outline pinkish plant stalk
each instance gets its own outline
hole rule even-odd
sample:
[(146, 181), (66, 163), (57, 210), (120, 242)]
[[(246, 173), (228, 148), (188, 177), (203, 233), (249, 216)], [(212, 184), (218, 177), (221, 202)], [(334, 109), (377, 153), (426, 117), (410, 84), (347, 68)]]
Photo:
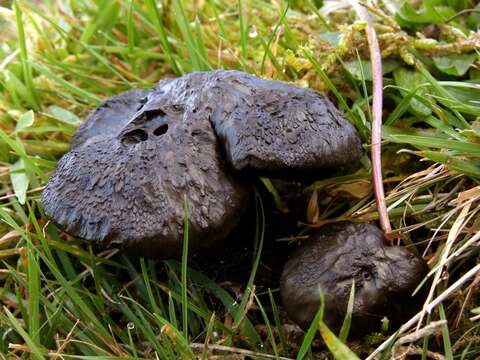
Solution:
[(349, 0), (349, 1), (359, 17), (366, 22), (366, 33), (369, 46), (370, 57), (373, 79), (372, 125), (371, 146), (371, 156), (373, 179), (373, 187), (379, 215), (379, 221), (382, 229), (388, 237), (391, 232), (391, 227), (386, 206), (383, 184), (381, 164), (381, 137), (382, 117), (383, 95), (383, 79), (381, 54), (376, 34), (370, 15), (367, 10), (362, 7), (356, 0)]

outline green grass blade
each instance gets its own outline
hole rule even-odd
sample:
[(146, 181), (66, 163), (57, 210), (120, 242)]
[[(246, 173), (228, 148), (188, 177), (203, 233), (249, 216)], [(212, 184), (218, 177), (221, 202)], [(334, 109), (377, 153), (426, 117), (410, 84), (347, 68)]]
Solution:
[[(386, 120), (384, 122), (385, 125), (391, 125), (395, 123), (401, 116), (407, 112), (410, 106), (411, 101), (415, 96), (419, 88), (423, 87), (425, 85), (421, 85), (417, 86), (408, 92), (408, 94), (402, 98), (402, 99), (395, 108), (388, 116)], [(387, 86), (386, 89), (388, 88)]]
[(480, 145), (464, 141), (453, 140), (440, 138), (439, 136), (429, 135), (423, 135), (424, 133), (418, 131), (412, 130), (407, 131), (389, 127), (387, 126), (383, 126), (382, 131), (382, 135), (385, 140), (397, 143), (410, 144), (418, 147), (435, 148), (442, 148), (454, 151), (464, 152), (469, 155), (480, 156)]
[(300, 360), (304, 359), (306, 355), (310, 350), (311, 344), (315, 336), (320, 323), (323, 318), (324, 307), (323, 294), (321, 291), (319, 295), (320, 301), (319, 308), (306, 333), (303, 340), (301, 345), (298, 351), (296, 359)]
[(101, 99), (95, 95), (71, 83), (56, 75), (51, 71), (46, 66), (38, 64), (31, 64), (37, 71), (51, 80), (57, 83), (62, 86), (68, 91), (86, 100), (93, 105), (99, 106), (101, 102)]
[(28, 328), (30, 336), (35, 343), (40, 343), (39, 329), (40, 327), (39, 297), (41, 296), (40, 283), (40, 270), (38, 262), (38, 257), (33, 248), (34, 246), (30, 238), (27, 242), (28, 254), (27, 252), (28, 265), (27, 270), (28, 292)]
[[(452, 360), (454, 359), (450, 336), (448, 326), (448, 322), (442, 326), (442, 336), (444, 348), (444, 352), (446, 360)], [(447, 320), (444, 308), (442, 304), (441, 303), (438, 307), (440, 318), (442, 320)]]
[[(418, 69), (421, 73), (430, 83), (433, 88), (434, 89), (443, 97), (453, 102), (453, 103), (457, 102), (457, 100), (451, 96), (451, 94), (438, 83), (438, 82), (423, 65), (419, 65)], [(468, 127), (469, 125), (468, 121), (464, 118), (458, 110), (453, 109), (453, 112), (465, 127)]]
[(280, 320), (279, 311), (278, 312), (278, 307), (275, 301), (271, 290), (269, 288), (268, 291), (273, 315), (279, 338), (280, 344), (282, 350), (282, 354), (287, 354), (287, 348), (288, 350), (287, 342), (283, 325)]
[[(128, 45), (128, 49), (131, 56), (132, 58), (134, 53), (135, 47), (135, 26), (133, 18), (134, 4), (134, 0), (130, 0), (130, 4), (128, 9), (127, 22), (127, 29)], [(132, 68), (134, 67), (133, 65)]]
[[(421, 360), (426, 360), (428, 357), (427, 352), (428, 354), (428, 350), (429, 340), (430, 336), (425, 336), (423, 339), (422, 349)], [(429, 324), (431, 319), (431, 314), (429, 314), (427, 315), (426, 324)]]
[(176, 327), (178, 327), (176, 311), (176, 309), (175, 305), (171, 291), (170, 291), (168, 295), (168, 313), (170, 321), (170, 323)]
[(361, 82), (363, 93), (363, 98), (366, 99), (365, 103), (367, 108), (367, 112), (368, 118), (370, 123), (372, 123), (372, 115), (368, 92), (367, 88), (365, 72), (364, 67), (364, 63), (361, 59), (357, 49), (356, 53), (361, 75)]
[(4, 314), (0, 314), (0, 318), (6, 315), (6, 319), (3, 320), (10, 323), (13, 327), (20, 335), (24, 340), (32, 352), (33, 358), (41, 360), (44, 359), (43, 353), (37, 345), (36, 341), (30, 337), (28, 333), (26, 332), (6, 306), (4, 306), (3, 309)]
[(196, 50), (199, 54), (199, 59), (201, 62), (202, 70), (213, 70), (208, 61), (207, 53), (206, 50), (203, 38), (202, 26), (198, 18), (196, 18), (195, 21), (195, 28), (196, 38), (197, 50)]
[(480, 178), (480, 163), (461, 159), (444, 152), (426, 151), (418, 151), (417, 154), (438, 163), (442, 163), (446, 165), (451, 169), (460, 173), (478, 178)]
[(267, 330), (267, 334), (275, 356), (278, 358), (279, 354), (277, 346), (273, 332), (270, 321), (257, 295), (255, 294), (254, 293), (254, 297), (258, 305)]
[(111, 338), (110, 332), (106, 329), (95, 314), (91, 308), (85, 301), (76, 289), (73, 287), (71, 282), (66, 280), (64, 276), (60, 273), (59, 269), (46, 258), (43, 254), (39, 253), (39, 254), (43, 261), (48, 267), (55, 277), (61, 284), (63, 288), (70, 297), (72, 302), (77, 306), (80, 313), (91, 321), (95, 326), (97, 331), (106, 339)]
[(98, 30), (102, 25), (108, 22), (115, 22), (115, 13), (118, 13), (119, 4), (114, 1), (108, 0), (102, 0), (98, 6), (95, 10), (94, 17), (91, 19), (89, 24), (85, 28), (79, 40), (84, 43), (88, 44), (93, 36)]
[(265, 218), (263, 204), (259, 194), (255, 191), (255, 197), (257, 216), (257, 221), (255, 238), (256, 240), (257, 246), (255, 249), (255, 255), (251, 270), (249, 279), (245, 288), (242, 300), (234, 318), (234, 324), (237, 325), (242, 319), (242, 315), (247, 306), (250, 295), (253, 288), (253, 285), (260, 261), (261, 256), (263, 247), (265, 226)]
[[(123, 297), (123, 300), (127, 300), (129, 302), (134, 304), (140, 311), (135, 313), (124, 301), (120, 304), (120, 308), (130, 322), (134, 325), (137, 330), (142, 333), (149, 342), (152, 347), (158, 352), (159, 356), (163, 359), (167, 358), (165, 351), (168, 347), (168, 345), (164, 343), (159, 341), (154, 330), (148, 325), (149, 323), (145, 318), (142, 313), (143, 310), (139, 304), (135, 301), (129, 297)], [(155, 317), (161, 318), (158, 314), (154, 314)], [(159, 321), (162, 326), (166, 322)]]
[(145, 286), (147, 292), (148, 298), (153, 309), (154, 314), (155, 313), (161, 314), (163, 313), (158, 306), (157, 302), (153, 293), (153, 292), (149, 275), (147, 267), (145, 263), (145, 259), (141, 258), (140, 260), (142, 275)]
[(240, 36), (241, 54), (244, 60), (248, 59), (247, 58), (247, 33), (246, 26), (244, 18), (243, 9), (243, 2), (242, 0), (238, 0), (238, 12), (239, 30)]
[[(262, 59), (260, 67), (260, 73), (263, 74), (265, 73), (265, 62), (268, 55), (270, 57), (271, 52), (270, 51), (270, 47), (279, 29), (279, 28), (283, 22), (289, 9), (289, 3), (287, 3), (284, 9), (281, 14), (279, 19), (274, 28), (265, 46), (265, 50)], [(272, 56), (271, 55), (271, 60), (276, 62), (276, 59)]]
[(339, 336), (339, 340), (343, 343), (347, 342), (348, 335), (350, 330), (353, 313), (353, 309), (355, 293), (355, 282), (353, 279), (349, 297), (346, 314), (341, 328)]
[(208, 346), (214, 329), (215, 319), (215, 313), (212, 313), (211, 317), (208, 323), (205, 339), (204, 344), (205, 344), (203, 350), (202, 348), (202, 353), (200, 359), (202, 360), (206, 360), (208, 355)]
[(175, 59), (173, 55), (173, 50), (168, 39), (166, 31), (160, 14), (157, 6), (155, 0), (145, 0), (145, 4), (147, 8), (149, 14), (159, 34), (163, 52), (167, 54), (170, 64), (175, 74), (179, 76), (182, 74)]
[(323, 321), (319, 321), (319, 330), (325, 343), (335, 359), (338, 360), (360, 360), (360, 358), (341, 341), (339, 340)]
[(29, 90), (17, 76), (12, 72), (6, 69), (5, 69), (0, 72), (3, 74), (3, 78), (2, 82), (1, 82), (6, 89), (8, 93), (12, 98), (12, 100), (16, 108), (21, 108), (22, 106), (21, 101), (23, 101), (27, 104), (33, 109), (37, 109), (37, 106), (30, 94)]
[(13, 1), (14, 8), (17, 28), (18, 41), (20, 49), (20, 57), (22, 66), (22, 70), (25, 83), (31, 97), (34, 108), (36, 111), (40, 108), (38, 96), (34, 86), (32, 70), (29, 61), (26, 42), (25, 33), (22, 17), (22, 12), (18, 3), (18, 0)]
[(187, 280), (188, 262), (188, 254), (189, 232), (189, 217), (188, 200), (186, 195), (184, 195), (183, 210), (184, 208), (184, 229), (183, 233), (182, 256), (182, 265), (181, 278), (182, 286), (181, 290), (182, 294), (182, 314), (183, 334), (185, 338), (188, 342), (188, 305), (187, 294), (188, 284)]
[(202, 61), (200, 60), (200, 56), (201, 50), (199, 50), (199, 44), (195, 41), (191, 30), (190, 23), (184, 10), (182, 5), (181, 0), (173, 0), (173, 5), (175, 10), (176, 18), (175, 18), (180, 29), (187, 49), (192, 62), (192, 67), (189, 71), (198, 71), (203, 70)]

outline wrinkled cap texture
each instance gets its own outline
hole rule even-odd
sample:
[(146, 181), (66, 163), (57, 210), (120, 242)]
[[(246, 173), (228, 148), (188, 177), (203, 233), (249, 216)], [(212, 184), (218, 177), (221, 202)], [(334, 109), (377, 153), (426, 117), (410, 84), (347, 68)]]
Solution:
[(411, 297), (412, 293), (425, 276), (428, 269), (424, 260), (405, 247), (384, 245), (382, 231), (375, 226), (365, 223), (356, 224), (347, 222), (326, 226), (318, 231), (312, 238), (302, 244), (291, 256), (283, 270), (280, 287), (282, 303), (291, 319), (304, 329), (308, 328), (319, 308), (321, 290), (324, 295), (324, 320), (332, 329), (339, 330), (344, 319), (353, 280), (355, 284), (355, 294), (353, 312), (353, 329), (360, 329), (365, 333), (379, 327), (381, 318), (387, 316), (391, 321), (406, 317), (422, 305), (422, 299)]
[(73, 138), (71, 150), (62, 157), (43, 194), (43, 203), (46, 215), (68, 233), (103, 247), (126, 247), (139, 254), (165, 258), (180, 254), (183, 239), (184, 199), (186, 195), (189, 207), (189, 243), (193, 251), (206, 249), (227, 235), (237, 224), (251, 196), (251, 185), (236, 169), (279, 174), (297, 170), (314, 171), (328, 167), (341, 166), (360, 157), (361, 153), (360, 141), (354, 129), (325, 97), (313, 91), (276, 81), (262, 80), (238, 71), (194, 72), (179, 78), (162, 80), (153, 89), (128, 91), (111, 98), (92, 111)]
[(213, 80), (211, 87), (215, 98), (216, 106), (212, 115), (212, 120), (217, 134), (224, 145), (228, 162), (236, 170), (250, 169), (256, 172), (282, 177), (293, 177), (305, 174), (317, 174), (348, 165), (359, 160), (363, 152), (361, 142), (355, 129), (344, 116), (324, 95), (312, 90), (277, 81), (265, 80), (236, 71), (222, 73), (222, 81)]
[[(249, 186), (233, 176), (227, 169), (209, 119), (209, 111), (194, 98), (199, 86), (186, 87), (190, 83), (179, 78), (173, 91), (163, 92), (162, 87), (149, 91), (144, 98), (138, 99), (138, 92), (128, 92), (108, 101), (90, 115), (85, 125), (79, 129), (74, 146), (59, 162), (57, 169), (44, 191), (43, 202), (46, 214), (68, 233), (93, 242), (101, 247), (125, 247), (139, 254), (166, 258), (181, 254), (183, 236), (184, 196), (188, 199), (190, 225), (189, 232), (191, 249), (195, 251), (207, 248), (226, 235), (234, 228), (248, 201), (250, 194)], [(127, 122), (121, 115), (122, 110), (130, 118)], [(129, 108), (142, 105), (138, 111)]]

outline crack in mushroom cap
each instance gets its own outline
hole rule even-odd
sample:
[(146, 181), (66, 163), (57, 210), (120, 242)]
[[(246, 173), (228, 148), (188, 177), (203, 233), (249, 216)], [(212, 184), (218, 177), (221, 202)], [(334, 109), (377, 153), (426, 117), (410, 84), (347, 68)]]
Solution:
[(324, 321), (334, 329), (339, 329), (344, 319), (353, 280), (355, 281), (355, 293), (353, 313), (353, 322), (356, 328), (366, 332), (378, 326), (385, 315), (391, 320), (404, 317), (417, 306), (421, 306), (422, 302), (411, 296), (416, 287), (423, 279), (428, 269), (424, 260), (405, 247), (385, 245), (382, 232), (374, 225), (363, 223), (346, 223), (328, 225), (321, 229), (305, 242), (291, 255), (282, 272), (280, 289), (282, 302), (290, 318), (304, 329), (308, 328), (320, 305), (320, 290), (324, 295)]
[[(183, 205), (185, 193), (189, 202), (190, 242), (191, 250), (198, 251), (208, 247), (228, 234), (236, 226), (249, 199), (251, 190), (249, 185), (229, 174), (206, 110), (196, 103), (199, 111), (192, 111), (191, 104), (183, 102), (185, 96), (174, 97), (154, 90), (148, 94), (148, 98), (155, 98), (156, 109), (139, 110), (127, 123), (122, 118), (123, 128), (113, 127), (114, 136), (107, 135), (108, 128), (100, 127), (95, 141), (84, 140), (83, 144), (79, 142), (59, 162), (56, 172), (50, 180), (43, 194), (43, 202), (46, 214), (68, 233), (93, 242), (103, 247), (114, 246), (127, 248), (138, 254), (166, 258), (181, 254), (184, 216)], [(89, 121), (104, 121), (101, 117), (89, 116)], [(95, 124), (83, 128), (95, 133)], [(103, 116), (111, 116), (110, 112), (104, 109)]]
[(339, 167), (358, 159), (362, 153), (359, 139), (353, 127), (325, 97), (317, 92), (277, 81), (265, 80), (237, 71), (194, 72), (179, 78), (161, 80), (153, 89), (129, 91), (111, 98), (90, 114), (73, 139), (71, 151), (62, 158), (42, 197), (47, 216), (72, 235), (92, 241), (104, 247), (112, 244), (138, 250), (145, 254), (164, 258), (180, 253), (183, 218), (183, 195), (187, 194), (190, 204), (190, 242), (193, 250), (206, 248), (228, 234), (238, 222), (251, 194), (249, 183), (228, 170), (226, 165), (235, 170), (250, 169), (259, 173), (270, 173), (287, 177), (292, 171), (295, 176), (303, 172), (316, 172), (327, 167)]

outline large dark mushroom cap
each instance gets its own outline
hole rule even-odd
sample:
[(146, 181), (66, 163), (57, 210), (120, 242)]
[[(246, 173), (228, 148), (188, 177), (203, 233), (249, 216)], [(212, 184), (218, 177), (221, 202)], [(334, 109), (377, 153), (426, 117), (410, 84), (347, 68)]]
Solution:
[(353, 280), (355, 281), (355, 293), (353, 315), (353, 322), (356, 328), (366, 332), (377, 327), (384, 316), (396, 320), (407, 315), (417, 307), (421, 306), (421, 301), (410, 296), (426, 274), (428, 269), (426, 263), (412, 251), (404, 247), (395, 246), (389, 247), (384, 244), (382, 231), (371, 224), (340, 223), (323, 227), (310, 239), (302, 244), (291, 256), (284, 268), (281, 279), (281, 293), (282, 303), (291, 319), (305, 329), (309, 326), (319, 308), (321, 290), (325, 296), (324, 321), (334, 329), (339, 329), (343, 321)]
[(241, 72), (220, 70), (208, 72), (195, 72), (179, 78), (161, 80), (154, 89), (129, 91), (111, 98), (90, 114), (73, 139), (71, 151), (62, 158), (43, 195), (43, 203), (47, 216), (72, 235), (91, 241), (103, 247), (112, 245), (127, 247), (142, 254), (166, 258), (180, 253), (183, 230), (183, 198), (187, 195), (190, 211), (190, 243), (194, 251), (206, 248), (225, 236), (236, 226), (250, 196), (250, 185), (235, 170), (244, 170), (292, 177), (303, 172), (318, 172), (322, 169), (340, 167), (358, 159), (362, 153), (359, 139), (354, 129), (325, 97), (313, 91), (276, 81), (263, 80)]
[[(181, 78), (162, 80), (155, 90), (190, 103), (197, 101), (207, 109), (216, 134), (223, 147), (226, 159), (230, 167), (237, 171), (248, 170), (257, 174), (264, 174), (282, 177), (301, 177), (306, 174), (321, 174), (326, 171), (342, 168), (358, 161), (363, 153), (360, 139), (355, 129), (346, 118), (330, 101), (327, 97), (315, 91), (279, 81), (262, 79), (243, 72), (231, 70), (219, 70), (207, 72), (194, 72)], [(154, 109), (156, 105), (154, 99), (144, 106)]]
[[(43, 202), (46, 214), (68, 233), (93, 242), (102, 247), (113, 246), (128, 248), (140, 254), (165, 258), (177, 255), (181, 252), (184, 213), (183, 206), (185, 194), (189, 203), (190, 243), (192, 251), (203, 250), (228, 234), (237, 223), (248, 201), (251, 188), (230, 174), (224, 161), (206, 111), (199, 104), (196, 112), (191, 104), (183, 102), (182, 96), (175, 98), (156, 91), (150, 91), (143, 107), (126, 123), (122, 118), (123, 127), (112, 126), (113, 136), (101, 135), (94, 141), (84, 140), (84, 144), (76, 146), (60, 160), (56, 171), (44, 191)], [(76, 139), (82, 138), (82, 131), (92, 132), (96, 124), (79, 130)], [(107, 117), (113, 115), (106, 110), (111, 106), (104, 106), (103, 116)], [(102, 117), (92, 117), (95, 121), (106, 122)], [(154, 100), (155, 110), (148, 107)], [(138, 102), (134, 98), (131, 102), (135, 107)]]
[(250, 169), (256, 172), (284, 177), (299, 177), (305, 174), (318, 174), (330, 169), (337, 169), (358, 161), (363, 153), (361, 142), (355, 129), (340, 111), (331, 103), (327, 97), (313, 90), (278, 81), (260, 79), (254, 76), (236, 71), (220, 71), (212, 74), (209, 96), (214, 98), (215, 107), (211, 118), (217, 134), (224, 145), (228, 162), (236, 170)]

